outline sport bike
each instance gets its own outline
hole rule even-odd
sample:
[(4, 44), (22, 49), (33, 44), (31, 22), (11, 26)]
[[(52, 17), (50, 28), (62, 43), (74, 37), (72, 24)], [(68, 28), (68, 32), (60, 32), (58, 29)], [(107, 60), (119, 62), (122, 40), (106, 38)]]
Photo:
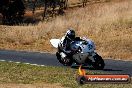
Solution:
[(72, 43), (71, 41), (70, 48), (72, 52), (72, 53), (69, 54), (65, 53), (65, 49), (64, 51), (62, 46), (61, 48), (61, 40), (59, 39), (51, 39), (50, 42), (52, 45), (54, 47), (58, 49), (56, 53), (57, 58), (61, 64), (65, 65), (66, 66), (71, 66), (73, 63), (79, 65), (86, 66), (90, 66), (95, 69), (99, 69), (99, 70), (103, 69), (105, 65), (104, 61), (100, 55), (98, 55), (95, 49), (95, 45), (93, 41), (89, 39), (86, 38), (80, 39), (80, 37), (77, 37)]

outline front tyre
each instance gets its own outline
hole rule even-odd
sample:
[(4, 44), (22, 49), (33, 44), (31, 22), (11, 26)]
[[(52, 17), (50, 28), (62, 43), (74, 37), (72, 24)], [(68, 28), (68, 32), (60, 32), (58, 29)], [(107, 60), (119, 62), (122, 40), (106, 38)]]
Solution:
[(94, 61), (93, 67), (98, 70), (103, 70), (105, 65), (104, 61), (101, 56), (100, 57), (97, 53), (94, 57), (95, 63)]
[(66, 56), (65, 58), (62, 58), (59, 52), (56, 53), (57, 58), (61, 64), (63, 64), (65, 66), (71, 66), (73, 62), (72, 59)]

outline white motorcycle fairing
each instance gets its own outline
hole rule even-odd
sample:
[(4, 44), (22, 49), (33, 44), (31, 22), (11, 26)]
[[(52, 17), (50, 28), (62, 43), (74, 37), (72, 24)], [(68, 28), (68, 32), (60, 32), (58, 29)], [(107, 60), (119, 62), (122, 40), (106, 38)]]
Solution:
[[(71, 48), (72, 48), (76, 49), (74, 48), (78, 49), (80, 46), (81, 50), (82, 51), (73, 55), (73, 59), (74, 59), (79, 63), (81, 64), (86, 62), (84, 61), (88, 58), (92, 60), (93, 60), (92, 56), (96, 55), (95, 54), (94, 50), (95, 52), (95, 46), (93, 41), (89, 39), (88, 39), (81, 41), (76, 41), (73, 45), (72, 43)], [(90, 54), (91, 54), (91, 55), (90, 56)]]
[(75, 48), (80, 47), (82, 51), (80, 52), (83, 53), (87, 53), (94, 52), (95, 48), (95, 45), (93, 41), (89, 39), (85, 39), (87, 40), (79, 41), (75, 41), (74, 44), (71, 45), (71, 49), (73, 46), (73, 48), (77, 47)]

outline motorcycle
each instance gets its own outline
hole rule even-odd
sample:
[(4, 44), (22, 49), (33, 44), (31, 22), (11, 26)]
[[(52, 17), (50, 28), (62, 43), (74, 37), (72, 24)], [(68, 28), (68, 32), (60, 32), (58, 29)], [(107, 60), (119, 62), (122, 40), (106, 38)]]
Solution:
[(70, 66), (74, 63), (78, 65), (88, 66), (88, 65), (93, 67), (95, 69), (101, 70), (103, 69), (105, 65), (104, 61), (100, 55), (99, 56), (95, 50), (95, 45), (93, 41), (89, 39), (83, 38), (85, 39), (80, 39), (80, 36), (79, 38), (77, 37), (72, 43), (71, 41), (70, 48), (71, 46), (71, 51), (74, 53), (70, 54), (65, 53), (65, 52), (62, 48), (60, 42), (61, 44), (61, 40), (59, 39), (51, 39), (50, 42), (51, 43), (53, 47), (57, 48), (59, 50), (56, 53), (57, 58), (61, 64), (65, 65), (66, 66)]

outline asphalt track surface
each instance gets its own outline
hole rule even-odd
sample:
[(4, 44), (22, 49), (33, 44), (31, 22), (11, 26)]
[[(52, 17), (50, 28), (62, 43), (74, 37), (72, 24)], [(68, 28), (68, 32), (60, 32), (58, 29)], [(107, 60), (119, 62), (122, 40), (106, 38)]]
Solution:
[[(32, 52), (21, 51), (5, 50), (0, 50), (0, 61), (7, 61), (18, 62), (18, 63), (20, 62), (34, 65), (49, 66), (59, 66), (63, 67), (64, 66), (60, 64), (57, 59), (55, 55), (53, 54), (48, 53)], [(104, 70), (91, 70), (94, 71), (102, 72), (106, 73), (119, 74), (129, 74), (132, 78), (132, 61), (125, 61), (119, 60), (105, 59), (105, 66)]]

